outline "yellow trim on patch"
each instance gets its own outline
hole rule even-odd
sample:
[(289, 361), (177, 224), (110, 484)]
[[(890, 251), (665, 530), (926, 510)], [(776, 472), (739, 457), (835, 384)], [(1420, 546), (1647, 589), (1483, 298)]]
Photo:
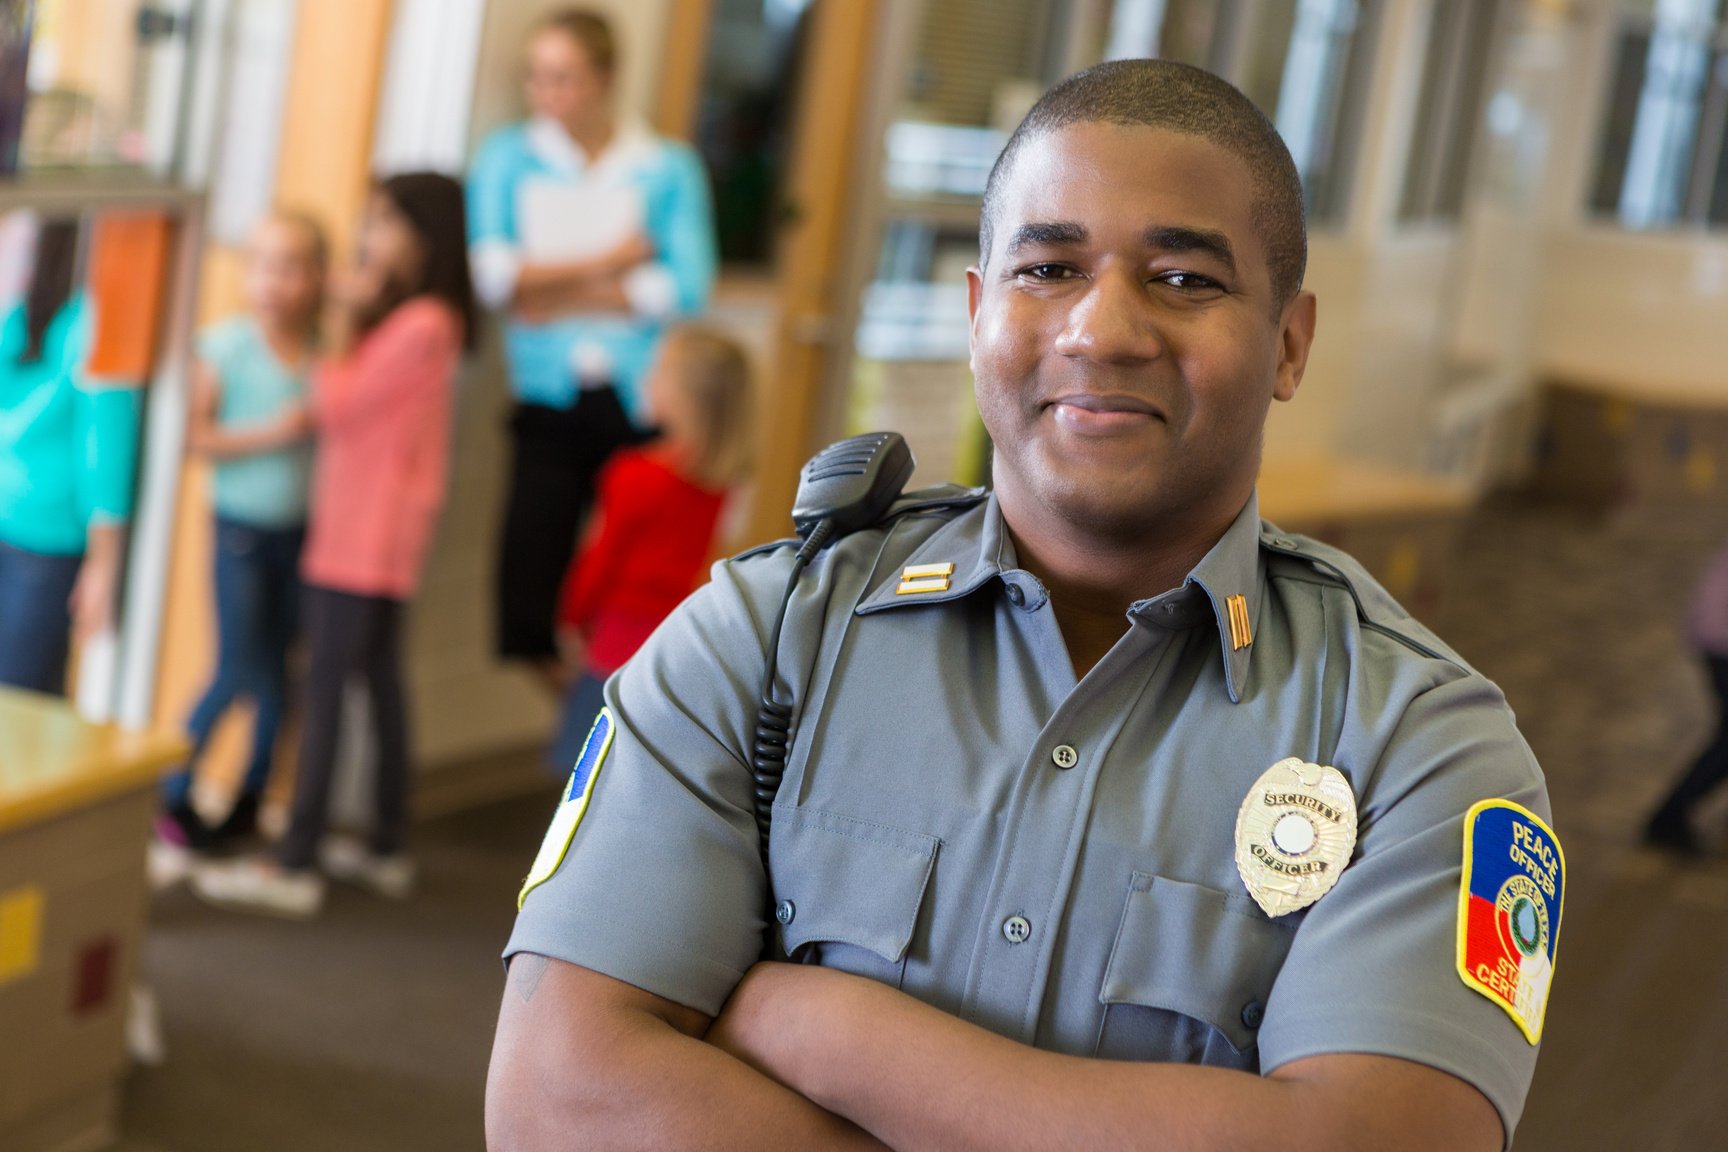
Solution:
[[(588, 806), (599, 774), (613, 743), (616, 727), (609, 708), (602, 708), (591, 728), (565, 790), (566, 794), (551, 822), (538, 853), (519, 893), (517, 906), (520, 910), (530, 891), (554, 875), (563, 862)], [(586, 778), (579, 781), (578, 775), (582, 770), (587, 765)], [(569, 794), (579, 783), (580, 791), (574, 795)], [(597, 738), (600, 742), (597, 749), (594, 744)]]
[(903, 567), (901, 581), (910, 581), (934, 577), (951, 577), (955, 569), (955, 565), (951, 562), (932, 564)]
[(947, 591), (950, 587), (950, 581), (948, 577), (938, 577), (916, 580), (904, 580), (896, 587), (896, 595), (918, 594)]
[(1504, 799), (1488, 799), (1476, 803), (1467, 811), (1463, 823), (1463, 862), (1458, 904), (1455, 956), (1455, 967), (1464, 984), (1481, 993), (1508, 1014), (1532, 1046), (1540, 1042), (1541, 1025), (1534, 1030), (1501, 995), (1474, 977), (1466, 964), (1470, 889), (1474, 860), (1473, 836), (1476, 819), (1482, 812), (1494, 808), (1507, 808), (1528, 819), (1549, 836), (1558, 855), (1560, 880), (1559, 913), (1553, 926), (1552, 948), (1554, 957), (1549, 975), (1549, 988), (1544, 992), (1540, 1023), (1545, 1024), (1547, 1003), (1552, 987), (1553, 971), (1558, 965), (1558, 937), (1563, 922), (1566, 869), (1563, 845), (1554, 830), (1537, 815), (1518, 803)]
[(1238, 594), (1227, 597), (1226, 603), (1233, 650), (1238, 651), (1252, 644), (1252, 631), (1245, 596)]

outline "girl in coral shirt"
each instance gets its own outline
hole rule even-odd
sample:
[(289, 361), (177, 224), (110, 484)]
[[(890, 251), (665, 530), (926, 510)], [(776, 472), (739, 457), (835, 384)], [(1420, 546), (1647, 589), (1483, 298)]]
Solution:
[(461, 352), (473, 343), (474, 314), (465, 241), (462, 187), (442, 174), (414, 173), (385, 179), (374, 188), (362, 225), (358, 267), (342, 287), (329, 331), (330, 356), (313, 377), (312, 418), (318, 435), (309, 532), (303, 559), (309, 656), (304, 726), (290, 826), (274, 861), (248, 860), (194, 875), (194, 889), (213, 902), (277, 914), (311, 916), (321, 907), (324, 883), (317, 870), (336, 758), (344, 685), (352, 675), (365, 678), (376, 731), (376, 811), (371, 843), (322, 854), (324, 871), (391, 896), (406, 896), (412, 884), (412, 864), (402, 852), (410, 778), (406, 710), (401, 673), (401, 641), (406, 607), (416, 589), (446, 490), (454, 379)]

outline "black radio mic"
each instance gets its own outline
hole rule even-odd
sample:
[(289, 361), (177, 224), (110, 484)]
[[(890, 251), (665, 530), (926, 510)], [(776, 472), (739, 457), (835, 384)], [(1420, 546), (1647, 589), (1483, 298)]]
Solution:
[(795, 704), (774, 699), (779, 640), (793, 593), (803, 569), (831, 541), (882, 519), (899, 496), (914, 470), (915, 460), (904, 438), (895, 432), (878, 432), (851, 437), (824, 448), (804, 466), (791, 514), (798, 534), (804, 541), (796, 555), (767, 647), (752, 754), (755, 808), (760, 851), (766, 870), (773, 805), (789, 756)]

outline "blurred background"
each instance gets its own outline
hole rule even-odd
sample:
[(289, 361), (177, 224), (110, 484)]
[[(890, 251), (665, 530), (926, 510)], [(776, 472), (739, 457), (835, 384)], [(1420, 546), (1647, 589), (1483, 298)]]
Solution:
[[(1350, 549), (1418, 616), (1503, 687), (1547, 773), (1572, 875), (1549, 1026), (1520, 1149), (1719, 1149), (1728, 1126), (1716, 1041), (1728, 1025), (1728, 885), (1722, 796), (1697, 803), (1687, 852), (1645, 843), (1646, 819), (1716, 729), (1715, 697), (1686, 628), (1693, 588), (1728, 535), (1728, 25), (1721, 0), (590, 0), (618, 41), (612, 112), (693, 147), (706, 176), (719, 273), (700, 316), (755, 363), (754, 461), (715, 528), (715, 554), (785, 535), (798, 466), (820, 445), (856, 430), (898, 428), (915, 448), (919, 483), (984, 483), (989, 452), (970, 399), (963, 271), (974, 259), (981, 188), (1007, 133), (1048, 84), (1102, 59), (1157, 55), (1205, 66), (1234, 81), (1276, 121), (1306, 182), (1320, 332), (1299, 400), (1272, 413), (1260, 493), (1267, 518)], [(173, 885), (151, 893), (139, 862), (155, 774), (187, 756), (177, 739), (217, 664), (211, 465), (186, 447), (197, 333), (250, 307), (247, 252), (258, 227), (283, 205), (316, 219), (339, 269), (357, 248), (374, 176), (425, 169), (464, 179), (489, 134), (524, 117), (525, 50), (554, 4), (535, 0), (0, 0), (0, 308), (33, 292), (52, 234), (94, 319), (74, 375), (118, 414), (64, 456), (78, 474), (114, 473), (127, 488), (110, 609), (78, 629), (58, 707), (0, 701), (0, 1150), (116, 1146), (143, 1150), (473, 1148), (513, 898), (559, 787), (541, 759), (559, 724), (560, 697), (493, 651), (494, 569), (509, 481), (511, 386), (498, 321), (485, 322), (453, 385), (446, 495), (403, 634), (402, 673), (409, 692), (418, 893), (391, 903), (337, 890), (312, 924), (227, 916)], [(188, 803), (215, 821), (245, 785), (252, 712), (242, 703), (203, 744)], [(373, 795), (371, 730), (354, 722), (339, 743), (334, 822), (363, 827)], [(293, 785), (296, 721), (290, 716), (258, 821), (277, 835)], [(345, 713), (363, 720), (368, 695), (351, 688)]]

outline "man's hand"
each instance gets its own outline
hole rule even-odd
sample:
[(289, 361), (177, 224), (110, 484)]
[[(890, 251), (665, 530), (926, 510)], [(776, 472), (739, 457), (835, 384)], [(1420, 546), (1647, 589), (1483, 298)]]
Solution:
[(995, 1035), (876, 982), (818, 967), (765, 963), (751, 969), (708, 1032), (707, 1041), (896, 1148), (1008, 1150), (1060, 1147), (1185, 1150), (1275, 1147), (1281, 1149), (1491, 1151), (1504, 1142), (1498, 1116), (1485, 1097), (1463, 1081), (1421, 1064), (1375, 1055), (1324, 1055), (1292, 1062), (1263, 1077), (1212, 1067), (1087, 1059), (1041, 1051)]

